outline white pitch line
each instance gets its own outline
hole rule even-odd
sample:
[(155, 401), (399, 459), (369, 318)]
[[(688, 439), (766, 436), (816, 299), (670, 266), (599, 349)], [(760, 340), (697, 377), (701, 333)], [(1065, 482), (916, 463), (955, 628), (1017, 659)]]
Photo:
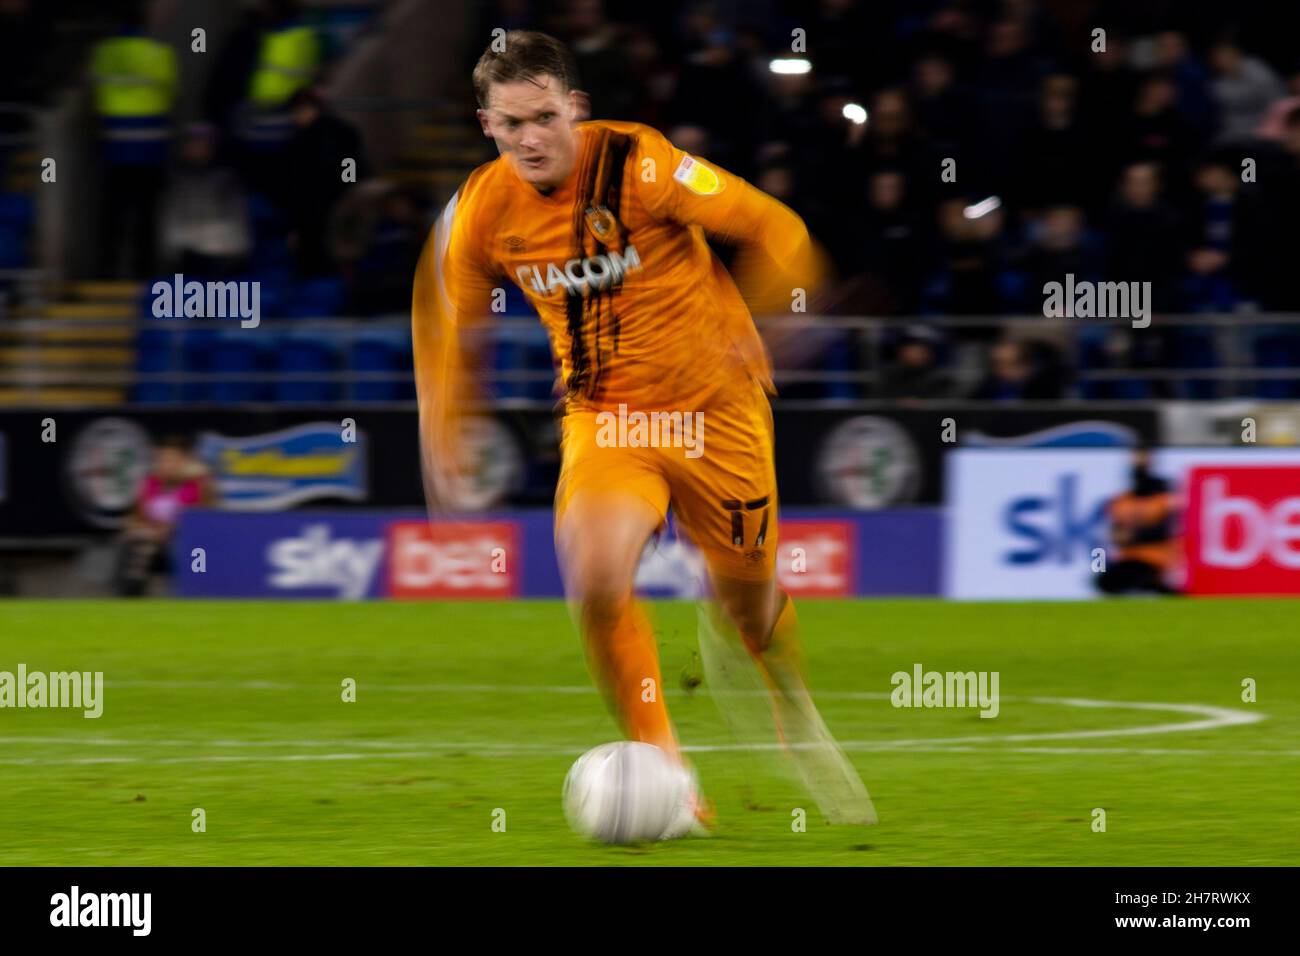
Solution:
[(403, 743), (342, 739), (244, 740), (221, 739), (215, 740), (166, 739), (160, 740), (96, 737), (91, 738), (11, 736), (0, 738), (0, 744), (60, 744), (116, 747), (123, 746), (183, 747), (250, 748), (302, 746), (307, 747), (342, 747), (388, 749), (400, 749), (412, 746), (434, 747), (439, 749), (472, 751), (499, 748), (515, 751), (533, 749), (544, 751), (553, 749), (554, 745), (521, 743), (503, 744), (487, 741), (441, 742), (415, 741)]
[[(530, 694), (542, 693), (565, 694), (593, 694), (596, 689), (587, 685), (502, 685), (480, 684), (374, 684), (364, 683), (360, 685), (367, 691), (425, 693), (483, 693), (496, 694), (507, 693)], [(190, 689), (203, 688), (218, 689), (307, 691), (318, 690), (326, 686), (336, 689), (335, 685), (326, 683), (291, 683), (260, 680), (238, 681), (196, 680), (177, 681), (173, 680), (105, 680), (105, 687), (157, 687), (167, 689)]]
[[(1108, 702), (1077, 698), (1061, 698), (1040, 697), (1025, 699), (1037, 703), (1096, 708), (1109, 707), (1128, 709), (1168, 711), (1203, 715), (1205, 720), (1147, 725), (1135, 727), (1057, 732), (914, 739), (888, 742), (892, 747), (906, 747), (943, 744), (984, 743), (991, 741), (1019, 742), (1150, 735), (1208, 730), (1260, 722), (1266, 718), (1261, 714), (1197, 704), (1166, 704), (1146, 702)], [(858, 749), (854, 741), (841, 744), (847, 749)], [(1001, 697), (1002, 702), (1013, 698)]]
[[(1276, 756), (1300, 756), (1300, 751), (1245, 751), (1040, 747), (986, 747), (991, 742), (1017, 743), (1162, 734), (1216, 729), (1258, 722), (1266, 718), (1262, 714), (1198, 704), (1108, 701), (1074, 698), (1000, 696), (1000, 700), (1089, 708), (1116, 708), (1201, 715), (1201, 720), (1106, 729), (883, 741), (842, 741), (843, 749), (857, 751), (887, 751), (905, 747), (911, 752), (993, 752), (1084, 754), (1213, 754), (1229, 753)], [(252, 755), (200, 755), (171, 758), (121, 757), (49, 758), (2, 758), (0, 764), (22, 766), (59, 764), (332, 761), (370, 758), (429, 759), (453, 750), (498, 756), (575, 754), (583, 752), (584, 746), (501, 744), (489, 742), (421, 742), (421, 750), (404, 749), (411, 745), (379, 741), (299, 739), (283, 741), (203, 740), (0, 736), (0, 744), (60, 744), (80, 746), (143, 746), (235, 749), (273, 747), (317, 747), (370, 748), (368, 753), (349, 751), (328, 754)], [(592, 687), (532, 685), (371, 685), (372, 691), (417, 689), (501, 693), (595, 693)], [(780, 750), (780, 743), (758, 745), (730, 743), (685, 746), (687, 752), (724, 752), (746, 750)], [(824, 699), (872, 700), (889, 699), (889, 693), (829, 691), (816, 695)], [(114, 683), (139, 686), (232, 686), (221, 682), (160, 682), (138, 681)], [(282, 685), (256, 680), (238, 686), (260, 689), (302, 689), (319, 685)], [(955, 746), (964, 744), (982, 745), (977, 747)]]
[(960, 752), (1079, 755), (1098, 754), (1157, 755), (1194, 755), (1198, 756), (1235, 755), (1278, 757), (1289, 756), (1300, 756), (1300, 750), (1212, 749), (1177, 748), (1035, 747), (983, 748), (979, 747), (946, 746), (916, 748), (920, 752)]
[[(450, 749), (462, 749), (458, 744), (437, 750), (369, 752), (365, 753), (350, 752), (318, 754), (254, 755), (201, 755), (166, 758), (130, 757), (122, 756), (49, 759), (43, 758), (2, 758), (0, 762), (3, 766), (112, 765), (140, 764), (159, 765), (210, 763), (284, 763), (395, 759), (436, 759)], [(1183, 756), (1233, 756), (1300, 757), (1300, 750), (1217, 750), (1138, 748), (1065, 748), (1019, 747), (996, 748), (949, 746), (923, 746), (909, 749), (908, 754), (944, 753), (1019, 754)], [(525, 748), (504, 746), (492, 750), (491, 756), (575, 756), (585, 752), (586, 744), (571, 747)], [(751, 749), (778, 750), (780, 745), (774, 744), (753, 748), (736, 744), (721, 745), (686, 746), (681, 749), (687, 752), (715, 752)], [(853, 749), (893, 750), (893, 748), (860, 746)]]

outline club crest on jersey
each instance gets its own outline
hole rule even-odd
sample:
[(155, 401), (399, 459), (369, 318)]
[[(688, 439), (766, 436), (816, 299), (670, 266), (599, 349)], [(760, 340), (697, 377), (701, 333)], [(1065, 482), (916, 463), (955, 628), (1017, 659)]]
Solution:
[(621, 252), (611, 249), (609, 253), (580, 259), (572, 258), (560, 266), (552, 262), (541, 265), (521, 265), (515, 271), (520, 287), (542, 295), (550, 295), (561, 287), (568, 295), (581, 297), (621, 284), (628, 273), (643, 268), (635, 245), (629, 245)]
[(690, 190), (700, 195), (711, 195), (721, 192), (723, 187), (722, 181), (715, 171), (687, 154), (683, 159), (673, 174), (673, 178)]
[(585, 220), (586, 226), (591, 235), (600, 243), (610, 248), (616, 249), (621, 247), (621, 233), (617, 219), (609, 209), (602, 205), (587, 207), (585, 214)]

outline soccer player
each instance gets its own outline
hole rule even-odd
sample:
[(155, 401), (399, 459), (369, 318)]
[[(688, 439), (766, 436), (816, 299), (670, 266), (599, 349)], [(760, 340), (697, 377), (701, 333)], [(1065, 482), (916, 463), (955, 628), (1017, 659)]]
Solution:
[(1151, 453), (1149, 448), (1140, 445), (1134, 452), (1131, 487), (1108, 502), (1106, 508), (1112, 539), (1118, 550), (1118, 558), (1097, 577), (1098, 589), (1107, 594), (1147, 591), (1166, 594), (1179, 593), (1168, 581), (1176, 571), (1181, 545), (1176, 529), (1178, 501), (1167, 480), (1151, 472)]
[[(777, 511), (768, 357), (749, 312), (789, 312), (797, 297), (812, 295), (822, 276), (821, 259), (801, 219), (784, 205), (719, 167), (679, 150), (655, 129), (631, 122), (586, 121), (573, 59), (563, 44), (544, 34), (514, 30), (483, 54), (473, 73), (480, 124), (502, 155), (472, 172), (437, 220), (418, 265), (413, 294), (413, 333), (426, 487), (434, 507), (453, 508), (464, 472), (459, 420), (476, 398), (479, 331), (505, 281), (517, 283), (543, 320), (563, 379), (562, 462), (555, 503), (555, 536), (567, 592), (585, 643), (591, 670), (628, 736), (681, 757), (663, 697), (659, 661), (649, 621), (634, 597), (633, 580), (643, 548), (664, 524), (670, 502), (679, 526), (704, 555), (712, 593), (770, 689), (775, 726), (816, 798), (832, 821), (875, 822), (874, 811), (861, 782), (817, 716), (804, 683), (794, 607), (776, 581)], [(705, 233), (740, 247), (735, 282), (707, 245)]]

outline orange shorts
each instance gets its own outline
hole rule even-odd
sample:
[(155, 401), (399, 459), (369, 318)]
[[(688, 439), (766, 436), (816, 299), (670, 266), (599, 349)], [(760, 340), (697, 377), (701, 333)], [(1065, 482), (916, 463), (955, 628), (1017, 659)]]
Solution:
[(554, 505), (557, 528), (569, 502), (580, 490), (625, 491), (645, 499), (664, 521), (670, 503), (680, 532), (701, 550), (712, 574), (740, 580), (768, 580), (774, 575), (777, 539), (777, 497), (773, 451), (773, 429), (770, 403), (761, 386), (751, 379), (720, 389), (699, 409), (689, 411), (644, 410), (626, 406), (604, 411), (582, 408), (568, 410), (562, 421), (562, 463)]

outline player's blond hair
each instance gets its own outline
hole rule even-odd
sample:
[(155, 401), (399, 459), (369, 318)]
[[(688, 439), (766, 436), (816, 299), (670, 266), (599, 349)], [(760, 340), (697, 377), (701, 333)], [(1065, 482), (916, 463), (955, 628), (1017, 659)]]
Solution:
[(472, 75), (475, 94), (480, 107), (487, 108), (490, 86), (494, 83), (536, 79), (543, 75), (553, 76), (561, 82), (566, 92), (577, 88), (578, 82), (576, 62), (571, 52), (562, 42), (549, 35), (534, 31), (512, 30), (504, 35), (504, 51), (494, 48), (502, 45), (499, 40), (494, 40), (478, 60)]

